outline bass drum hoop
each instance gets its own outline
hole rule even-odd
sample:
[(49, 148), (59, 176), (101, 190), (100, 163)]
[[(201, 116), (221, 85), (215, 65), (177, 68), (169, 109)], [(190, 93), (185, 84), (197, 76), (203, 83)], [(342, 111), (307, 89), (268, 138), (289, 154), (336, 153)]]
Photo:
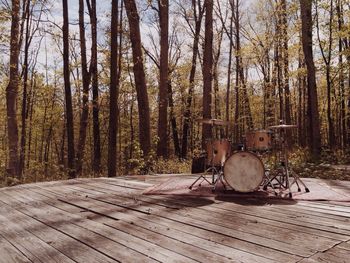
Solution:
[[(247, 192), (245, 193), (252, 192), (256, 190), (257, 190), (263, 181), (264, 177), (265, 169), (264, 165), (261, 159), (255, 154), (251, 152), (245, 151), (241, 151), (235, 153), (228, 158), (225, 163), (224, 168), (224, 178), (228, 185), (234, 189), (235, 191), (242, 192)], [(231, 181), (232, 177), (231, 179), (232, 172), (241, 173), (245, 173), (242, 171), (231, 171), (230, 168), (232, 165), (230, 161), (230, 159), (234, 158), (239, 155), (247, 155), (253, 158), (259, 162), (255, 163), (262, 168), (260, 174), (257, 174), (261, 177), (256, 180), (256, 185), (252, 186), (248, 189), (248, 186), (244, 189), (237, 189), (241, 187), (234, 184), (236, 183)], [(239, 174), (238, 173), (238, 177), (244, 176), (245, 175)], [(236, 176), (237, 178), (237, 173)]]

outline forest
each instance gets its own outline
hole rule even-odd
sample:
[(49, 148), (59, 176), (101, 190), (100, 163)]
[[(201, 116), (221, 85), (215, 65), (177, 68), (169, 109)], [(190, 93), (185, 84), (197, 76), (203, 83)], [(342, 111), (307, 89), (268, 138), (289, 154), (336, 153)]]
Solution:
[(203, 142), (213, 136), (211, 128), (197, 121), (199, 119), (221, 119), (231, 124), (217, 131), (216, 136), (230, 139), (233, 145), (240, 143), (247, 131), (266, 129), (281, 122), (298, 126), (290, 132), (288, 139), (295, 163), (328, 164), (348, 164), (350, 140), (350, 0), (344, 0), (150, 0), (113, 0), (109, 1), (83, 0), (0, 0), (0, 176), (0, 185), (71, 178), (159, 173), (182, 173), (191, 171), (191, 159), (201, 154)]

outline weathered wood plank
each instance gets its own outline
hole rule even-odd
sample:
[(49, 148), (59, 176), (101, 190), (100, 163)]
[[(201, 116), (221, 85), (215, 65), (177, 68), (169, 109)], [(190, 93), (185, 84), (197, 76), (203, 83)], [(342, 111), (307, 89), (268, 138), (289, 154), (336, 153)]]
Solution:
[(27, 263), (31, 262), (27, 257), (22, 254), (19, 250), (10, 243), (1, 235), (0, 236), (0, 263)]
[[(182, 198), (178, 196), (141, 196), (142, 191), (153, 184), (172, 178), (172, 174), (163, 176), (144, 176), (89, 179), (80, 179), (32, 184), (0, 189), (0, 197), (6, 209), (0, 212), (0, 249), (8, 249), (21, 258), (18, 262), (51, 262), (53, 258), (48, 258), (49, 251), (55, 252), (62, 256), (77, 262), (114, 262), (113, 260), (131, 262), (130, 258), (143, 258), (139, 261), (182, 262), (198, 261), (203, 262), (315, 262), (347, 262), (350, 245), (350, 204), (341, 202), (314, 202), (300, 201), (293, 204), (287, 201), (277, 200), (252, 200), (190, 197)], [(350, 185), (334, 182), (337, 189), (348, 190)], [(127, 254), (112, 252), (123, 248), (131, 252)], [(24, 241), (9, 235), (14, 233), (18, 236), (25, 236)], [(30, 238), (34, 238), (35, 243), (29, 244)], [(11, 253), (8, 262), (13, 261)], [(1, 240), (3, 234), (8, 237)], [(153, 257), (148, 259), (147, 253)]]
[[(152, 232), (156, 232), (160, 235), (165, 236), (172, 239), (172, 246), (179, 247), (177, 246), (183, 247), (183, 243), (187, 244), (187, 250), (192, 251), (192, 256), (201, 261), (206, 261), (225, 262), (231, 259), (230, 257), (234, 256), (234, 259), (239, 260), (246, 262), (271, 262), (273, 261), (258, 257), (253, 255), (249, 253), (240, 251), (241, 250), (232, 249), (229, 252), (227, 246), (223, 246), (207, 240), (207, 236), (205, 239), (196, 237), (190, 234), (186, 234), (178, 231), (176, 233), (172, 230), (170, 228), (164, 227), (158, 224), (155, 224), (149, 228)], [(137, 217), (129, 217), (129, 219), (133, 220), (131, 225), (128, 221), (121, 226), (120, 227), (121, 222), (117, 221), (118, 229), (124, 231), (128, 231), (136, 225)], [(104, 205), (93, 200), (85, 200), (83, 199), (76, 202), (86, 202), (89, 206), (91, 205), (98, 208)], [(108, 217), (111, 217), (111, 211), (104, 211)], [(149, 224), (147, 221), (143, 221), (141, 225), (144, 227), (144, 223)], [(139, 227), (138, 231), (134, 231), (134, 234), (141, 231)], [(181, 252), (181, 254), (185, 252), (184, 248)], [(174, 243), (174, 239), (179, 240)], [(113, 227), (117, 227), (114, 224)], [(171, 243), (167, 244), (171, 246)], [(226, 258), (222, 258), (223, 255)], [(127, 213), (122, 213), (125, 215)]]
[[(135, 262), (135, 257), (141, 262), (155, 262), (147, 256), (130, 249), (115, 242), (110, 239), (95, 233), (73, 223), (79, 221), (80, 217), (74, 217), (68, 213), (64, 213), (53, 207), (46, 205), (39, 201), (32, 202), (27, 197), (22, 195), (20, 192), (12, 191), (8, 191), (7, 193), (11, 198), (20, 201), (16, 205), (22, 212), (46, 224), (55, 229), (60, 231), (89, 246), (102, 254), (107, 256), (111, 259), (118, 260), (123, 260), (123, 262)], [(4, 197), (2, 193), (0, 197)]]
[[(0, 205), (0, 232), (2, 236), (9, 240), (29, 259), (34, 262), (58, 262), (74, 262), (54, 248), (43, 241), (36, 236), (31, 233), (27, 231), (21, 226), (18, 223), (17, 217), (11, 216), (11, 212), (9, 211), (11, 208)], [(2, 215), (8, 215), (6, 217)]]
[(343, 242), (336, 246), (337, 247), (342, 249), (349, 250), (349, 254), (350, 252), (350, 241), (346, 242)]
[(299, 263), (313, 263), (322, 262), (341, 263), (347, 263), (349, 260), (349, 251), (336, 247), (334, 247), (323, 253), (318, 253), (306, 259), (304, 259)]
[[(276, 221), (273, 217), (265, 218), (261, 215), (264, 211), (266, 207), (258, 207), (254, 212), (250, 213), (246, 213), (246, 209), (245, 211), (239, 210), (239, 213), (231, 214), (232, 219), (243, 220), (246, 218), (253, 220), (255, 222), (257, 221), (274, 226), (278, 226), (284, 229), (290, 229), (294, 231), (300, 231), (303, 233), (309, 233), (314, 235), (319, 232), (318, 230), (314, 231), (312, 229), (292, 224)], [(146, 202), (150, 202), (154, 204), (163, 204), (166, 206), (171, 207), (171, 205), (175, 203), (182, 205), (193, 205), (198, 199), (191, 198), (187, 198), (188, 200), (171, 199), (168, 203), (164, 197), (155, 198), (148, 196), (138, 196), (137, 199), (142, 201), (147, 200)], [(123, 195), (120, 190), (115, 188), (111, 186), (101, 185), (96, 183), (93, 185), (89, 184), (85, 184), (81, 186), (76, 185), (75, 187), (79, 187), (85, 188), (87, 187), (92, 187), (99, 190), (99, 192), (102, 188), (105, 193), (109, 193), (124, 197), (128, 197), (127, 195)], [(220, 204), (212, 206), (203, 206), (198, 208), (201, 209), (209, 210), (215, 213), (221, 212), (221, 214), (228, 209), (222, 210)], [(334, 234), (324, 231), (320, 231), (322, 232), (320, 236), (328, 237), (339, 240), (345, 240), (348, 238), (341, 235)], [(280, 214), (276, 214), (275, 218), (281, 218)], [(78, 188), (74, 189), (78, 191)]]
[[(35, 202), (43, 202), (54, 207), (62, 210), (71, 214), (72, 213), (79, 214), (79, 218), (77, 217), (72, 217), (74, 223), (88, 230), (99, 234), (125, 246), (141, 253), (145, 255), (151, 255), (151, 257), (162, 262), (195, 262), (189, 258), (182, 255), (176, 253), (171, 250), (163, 248), (145, 240), (132, 235), (128, 234), (126, 229), (118, 229), (112, 228), (104, 224), (97, 223), (94, 221), (90, 220), (86, 217), (86, 213), (81, 214), (82, 210), (81, 209), (75, 210), (71, 208), (77, 208), (71, 205), (69, 209), (61, 209), (62, 205), (64, 206), (66, 204), (61, 202), (52, 200), (47, 200), (43, 201), (41, 196), (37, 192), (26, 190), (21, 191), (31, 198)], [(126, 225), (127, 229), (130, 226)], [(61, 203), (61, 206), (57, 205)], [(132, 256), (132, 253), (129, 255)]]
[[(257, 244), (263, 245), (268, 244), (273, 248), (282, 251), (286, 251), (289, 253), (293, 253), (298, 254), (298, 249), (302, 255), (304, 253), (308, 255), (313, 254), (313, 251), (306, 248), (299, 248), (299, 249), (294, 246), (283, 242), (278, 242), (269, 238), (253, 235), (240, 231), (230, 228), (222, 227), (221, 233), (226, 234), (228, 230), (236, 234), (233, 237), (240, 239), (248, 238), (248, 242), (258, 242)], [(135, 210), (140, 212), (138, 213), (146, 213), (150, 212), (152, 214), (167, 218), (173, 221), (175, 214), (168, 211), (161, 211), (158, 207), (150, 205), (146, 206), (137, 204), (132, 208)], [(107, 201), (117, 206), (121, 209), (127, 209), (128, 206), (125, 200), (118, 200), (116, 195), (111, 198), (103, 197), (100, 201)], [(176, 218), (180, 218), (175, 220), (176, 221), (182, 220), (186, 223), (197, 220), (190, 215), (181, 211), (176, 210)], [(199, 218), (201, 224), (209, 224), (206, 222), (216, 222), (208, 218)], [(129, 206), (132, 206), (133, 201), (129, 201)], [(191, 225), (195, 226), (199, 223)], [(216, 226), (216, 224), (212, 224), (212, 226)]]
[[(6, 215), (9, 218), (16, 221), (20, 225), (45, 242), (55, 248), (63, 254), (75, 261), (83, 263), (85, 262), (89, 263), (100, 262), (100, 263), (107, 262), (117, 262), (97, 252), (92, 248), (78, 241), (70, 236), (66, 235), (59, 231), (31, 217), (27, 216), (24, 217), (22, 212), (17, 211), (13, 206), (15, 206), (11, 201), (9, 207), (11, 208)], [(0, 193), (1, 198), (7, 197)]]

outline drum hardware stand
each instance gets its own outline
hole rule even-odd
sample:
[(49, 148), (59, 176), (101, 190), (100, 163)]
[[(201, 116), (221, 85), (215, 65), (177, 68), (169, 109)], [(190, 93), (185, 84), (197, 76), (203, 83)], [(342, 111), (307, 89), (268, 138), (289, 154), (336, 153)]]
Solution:
[[(221, 163), (219, 170), (214, 164), (214, 160), (217, 153), (217, 152), (214, 148), (213, 143), (212, 145), (212, 150), (211, 163), (211, 167), (210, 167), (205, 171), (206, 173), (211, 171), (212, 175), (212, 179), (211, 182), (202, 174), (193, 182), (189, 188), (190, 189), (192, 189), (195, 184), (200, 180), (202, 179), (198, 185), (201, 186), (202, 182), (206, 181), (208, 184), (212, 186), (212, 191), (213, 193), (216, 189), (217, 183), (220, 182), (221, 182), (225, 190), (226, 190), (226, 187), (223, 178), (223, 167)], [(211, 138), (211, 144), (213, 140)], [(217, 176), (217, 178), (214, 177)]]
[[(195, 184), (199, 181), (200, 181), (199, 186), (201, 186), (202, 182), (206, 181), (208, 184), (212, 186), (212, 191), (214, 192), (216, 188), (218, 182), (221, 182), (226, 191), (226, 187), (224, 183), (223, 174), (223, 164), (221, 160), (220, 165), (215, 165), (215, 158), (218, 153), (218, 149), (214, 149), (214, 142), (213, 135), (216, 134), (214, 128), (215, 124), (217, 126), (225, 126), (230, 124), (228, 123), (230, 122), (217, 119), (198, 119), (197, 121), (204, 124), (209, 124), (211, 128), (212, 133), (212, 137), (210, 138), (211, 152), (210, 161), (211, 165), (207, 170), (206, 168), (205, 173), (211, 172), (212, 176), (212, 178), (211, 182), (209, 181), (207, 177), (205, 177), (205, 174), (201, 174), (191, 185), (188, 189), (192, 189)], [(220, 134), (221, 136), (221, 131)], [(225, 158), (226, 160), (226, 155)]]
[(216, 153), (213, 148), (213, 141), (211, 138), (212, 150), (211, 163), (211, 167), (205, 170), (205, 174), (206, 173), (210, 171), (212, 172), (212, 180), (211, 182), (202, 174), (193, 182), (189, 188), (190, 190), (201, 178), (202, 180), (201, 182), (200, 180), (199, 186), (201, 186), (202, 182), (206, 181), (209, 185), (214, 185), (215, 178), (214, 178), (217, 173), (216, 167), (214, 165), (214, 160)]
[(214, 192), (216, 189), (216, 185), (217, 187), (218, 182), (222, 182), (221, 183), (223, 186), (224, 190), (227, 190), (225, 184), (223, 175), (224, 175), (223, 171), (223, 167), (221, 164), (219, 172), (217, 173), (218, 177), (217, 176), (216, 180), (213, 180), (213, 184), (212, 191)]
[[(214, 164), (214, 160), (217, 153), (216, 149), (215, 151), (214, 149), (213, 138), (210, 138), (211, 147), (212, 151), (211, 160), (211, 167), (205, 170), (205, 174), (206, 173), (210, 171), (212, 172), (212, 179), (211, 183), (202, 173), (189, 187), (190, 191), (196, 183), (200, 180), (199, 187), (201, 186), (202, 182), (206, 181), (207, 183), (213, 187), (212, 191), (214, 191), (215, 187), (215, 175), (219, 173), (218, 172)], [(211, 125), (212, 134), (213, 136), (213, 131), (214, 125), (212, 122)]]
[[(293, 184), (296, 184), (298, 188), (298, 192), (301, 192), (301, 189), (299, 183), (303, 186), (306, 192), (311, 192), (304, 183), (296, 173), (292, 169), (289, 164), (288, 159), (288, 152), (286, 138), (286, 128), (293, 128), (297, 126), (290, 125), (290, 126), (282, 124), (278, 126), (272, 126), (272, 128), (276, 128), (280, 129), (280, 140), (281, 146), (277, 162), (279, 167), (275, 168), (276, 174), (272, 174), (274, 175), (268, 179), (264, 186), (265, 191), (268, 185), (274, 186), (273, 181), (277, 181), (277, 185), (289, 191), (288, 194), (291, 199), (292, 197), (292, 193), (291, 188)], [(290, 176), (294, 180), (290, 183)]]
[[(275, 187), (273, 183), (272, 182), (274, 178), (275, 180), (274, 176), (270, 177), (270, 170), (268, 169), (266, 169), (264, 175), (264, 180), (262, 186), (263, 186), (263, 190), (265, 190), (266, 191), (268, 186), (270, 186), (272, 189), (276, 197), (278, 194)], [(279, 183), (280, 185), (280, 183), (278, 180)], [(279, 179), (275, 179), (277, 180)]]

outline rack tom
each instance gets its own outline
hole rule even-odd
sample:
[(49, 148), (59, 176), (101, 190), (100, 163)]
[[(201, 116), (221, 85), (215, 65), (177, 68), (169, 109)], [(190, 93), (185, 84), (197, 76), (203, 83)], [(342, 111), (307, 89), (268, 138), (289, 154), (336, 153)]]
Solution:
[(230, 142), (226, 139), (222, 139), (220, 140), (211, 140), (207, 142), (206, 146), (208, 165), (221, 166), (223, 165), (226, 159), (230, 156), (231, 152), (231, 146)]
[(272, 131), (268, 130), (258, 130), (256, 131), (250, 131), (246, 133), (246, 149), (250, 151), (267, 151), (272, 149)]

